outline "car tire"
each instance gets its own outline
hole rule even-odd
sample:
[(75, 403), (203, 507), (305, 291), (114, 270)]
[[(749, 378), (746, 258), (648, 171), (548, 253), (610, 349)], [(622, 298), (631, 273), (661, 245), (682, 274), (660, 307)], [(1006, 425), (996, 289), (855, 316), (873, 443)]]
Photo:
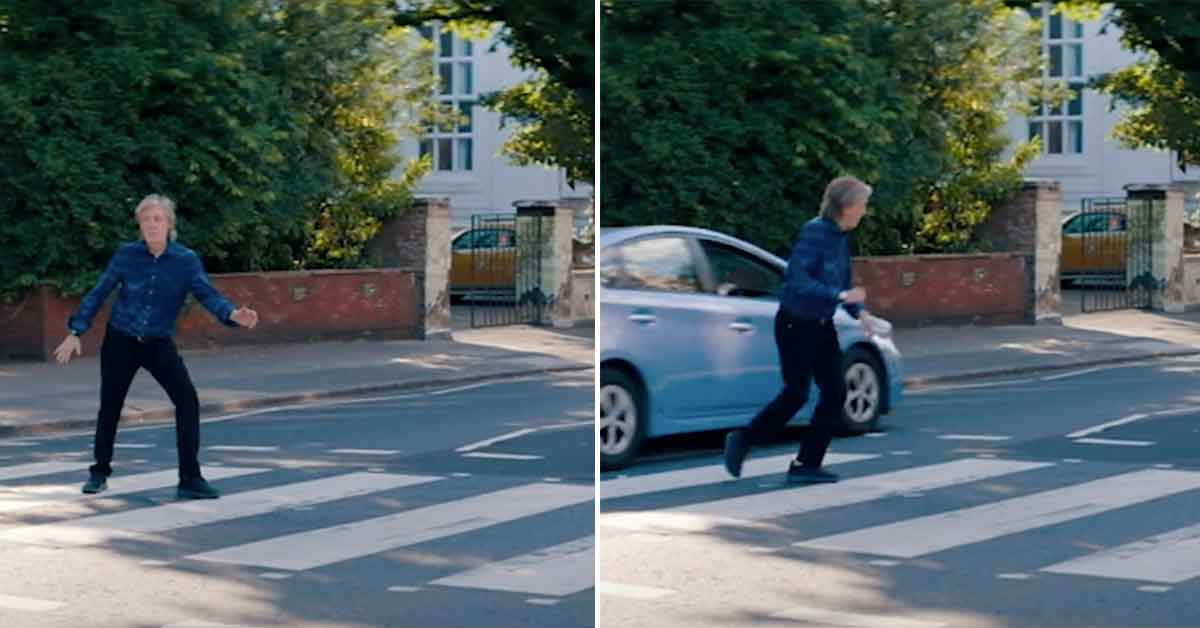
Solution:
[(844, 354), (843, 367), (847, 395), (838, 432), (851, 435), (860, 435), (873, 431), (877, 428), (884, 400), (886, 375), (877, 358), (868, 350), (860, 346), (853, 346)]
[(645, 399), (641, 388), (632, 376), (623, 370), (602, 366), (599, 396), (600, 416), (599, 448), (602, 470), (613, 470), (626, 467), (632, 462), (644, 438), (646, 431)]

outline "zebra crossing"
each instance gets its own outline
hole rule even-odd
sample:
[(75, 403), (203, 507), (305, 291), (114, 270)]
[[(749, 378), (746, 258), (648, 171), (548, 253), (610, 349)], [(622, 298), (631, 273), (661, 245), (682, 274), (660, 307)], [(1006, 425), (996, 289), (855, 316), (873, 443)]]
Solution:
[[(877, 454), (830, 454), (826, 461), (843, 474), (840, 483), (808, 486), (765, 485), (752, 479), (768, 475), (782, 476), (791, 454), (747, 460), (742, 480), (731, 482), (720, 464), (603, 479), (600, 483), (601, 512), (598, 524), (602, 544), (651, 535), (661, 540), (715, 535), (728, 530), (750, 530), (769, 522), (773, 541), (786, 547), (765, 550), (815, 553), (806, 555), (860, 558), (874, 565), (897, 566), (916, 559), (959, 560), (977, 571), (986, 569), (987, 544), (1005, 544), (995, 560), (1007, 567), (1025, 558), (1011, 547), (1051, 547), (1050, 551), (1029, 552), (1021, 573), (995, 575), (1006, 580), (1053, 577), (1086, 577), (1140, 584), (1182, 585), (1200, 576), (1200, 472), (1099, 462), (968, 457), (944, 459), (913, 465), (910, 459)], [(601, 595), (611, 586), (621, 598), (620, 587), (658, 584), (619, 581), (620, 574), (602, 574)], [(1099, 525), (1096, 521), (1135, 521), (1137, 526)], [(748, 558), (765, 549), (748, 544), (743, 551)], [(1159, 524), (1155, 512), (1176, 513)], [(1036, 562), (1042, 555), (1054, 555), (1052, 562)], [(1164, 587), (1144, 587), (1140, 590), (1168, 591)], [(1180, 528), (1181, 519), (1193, 518)]]
[[(242, 567), (250, 573), (278, 579), (317, 570), (328, 579), (353, 570), (356, 560), (376, 557), (403, 548), (422, 547), (424, 552), (437, 552), (437, 542), (470, 548), (472, 557), (487, 556), (488, 562), (467, 564), (454, 560), (416, 571), (423, 580), (406, 582), (407, 574), (396, 568), (390, 580), (373, 584), (387, 597), (402, 589), (460, 591), (538, 596), (536, 604), (547, 605), (594, 588), (593, 485), (514, 479), (499, 487), (494, 479), (461, 474), (430, 475), (324, 467), (319, 471), (299, 471), (262, 464), (255, 466), (209, 465), (205, 474), (211, 481), (225, 481), (221, 500), (171, 500), (178, 475), (173, 467), (110, 477), (108, 490), (95, 497), (79, 493), (88, 466), (86, 462), (54, 460), (0, 466), (0, 548), (43, 547), (56, 550), (97, 548), (117, 551), (141, 542), (152, 548), (170, 547), (173, 554), (143, 564), (200, 566), (221, 564)], [(472, 536), (503, 526), (527, 531), (498, 551), (472, 548)], [(563, 543), (562, 532), (545, 533), (546, 517), (570, 518), (576, 538)], [(31, 602), (6, 604), (0, 599), (0, 608), (37, 612), (71, 605), (69, 600), (47, 600), (45, 609)], [(278, 526), (263, 518), (247, 525), (247, 519), (286, 513), (286, 525)], [(427, 491), (430, 487), (453, 485), (449, 493)], [(177, 542), (163, 545), (164, 537)]]

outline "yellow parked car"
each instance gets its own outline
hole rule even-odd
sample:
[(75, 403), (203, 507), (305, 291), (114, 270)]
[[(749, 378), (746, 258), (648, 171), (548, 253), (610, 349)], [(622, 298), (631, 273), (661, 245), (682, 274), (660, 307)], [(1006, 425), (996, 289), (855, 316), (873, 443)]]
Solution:
[(1128, 218), (1122, 211), (1096, 211), (1094, 212), (1078, 213), (1063, 220), (1062, 229), (1062, 246), (1060, 268), (1062, 279), (1073, 280), (1101, 275), (1117, 274), (1125, 272), (1128, 249)]
[(511, 295), (515, 285), (515, 274), (517, 255), (515, 226), (500, 224), (491, 224), (463, 231), (452, 237), (452, 255), (449, 281), (451, 294), (455, 296), (483, 292), (504, 292)]

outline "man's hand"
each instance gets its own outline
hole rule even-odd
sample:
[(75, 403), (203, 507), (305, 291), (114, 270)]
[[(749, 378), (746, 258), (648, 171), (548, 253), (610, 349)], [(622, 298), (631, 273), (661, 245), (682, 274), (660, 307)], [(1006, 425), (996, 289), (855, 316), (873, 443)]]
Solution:
[(859, 319), (863, 327), (865, 334), (869, 337), (874, 336), (876, 328), (874, 317), (864, 310), (859, 313)]
[(58, 363), (64, 365), (68, 363), (72, 356), (72, 354), (81, 356), (82, 352), (81, 339), (73, 334), (67, 336), (55, 351), (55, 356)]
[(842, 302), (849, 304), (858, 304), (865, 303), (867, 297), (865, 289), (857, 287), (843, 292)]
[(243, 307), (235, 310), (230, 317), (238, 325), (252, 330), (257, 324), (258, 320), (258, 315), (255, 310)]

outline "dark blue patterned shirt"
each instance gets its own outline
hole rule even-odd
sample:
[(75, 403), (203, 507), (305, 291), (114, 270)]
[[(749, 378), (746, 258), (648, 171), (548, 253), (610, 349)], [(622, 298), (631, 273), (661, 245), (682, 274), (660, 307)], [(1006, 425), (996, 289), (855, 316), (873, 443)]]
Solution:
[[(832, 318), (838, 303), (838, 294), (853, 287), (850, 247), (847, 235), (834, 221), (819, 217), (805, 223), (789, 258), (781, 309), (791, 316), (809, 318)], [(862, 307), (858, 304), (846, 304), (844, 309), (857, 319)]]
[(238, 325), (229, 318), (236, 307), (215, 289), (204, 270), (201, 260), (195, 252), (175, 242), (170, 242), (161, 256), (155, 258), (144, 241), (122, 245), (113, 256), (99, 282), (84, 298), (78, 311), (69, 319), (69, 330), (82, 334), (90, 327), (93, 319), (113, 289), (120, 285), (120, 290), (109, 319), (110, 325), (122, 332), (135, 337), (164, 338), (174, 335), (177, 319), (189, 292), (220, 321), (231, 328)]

